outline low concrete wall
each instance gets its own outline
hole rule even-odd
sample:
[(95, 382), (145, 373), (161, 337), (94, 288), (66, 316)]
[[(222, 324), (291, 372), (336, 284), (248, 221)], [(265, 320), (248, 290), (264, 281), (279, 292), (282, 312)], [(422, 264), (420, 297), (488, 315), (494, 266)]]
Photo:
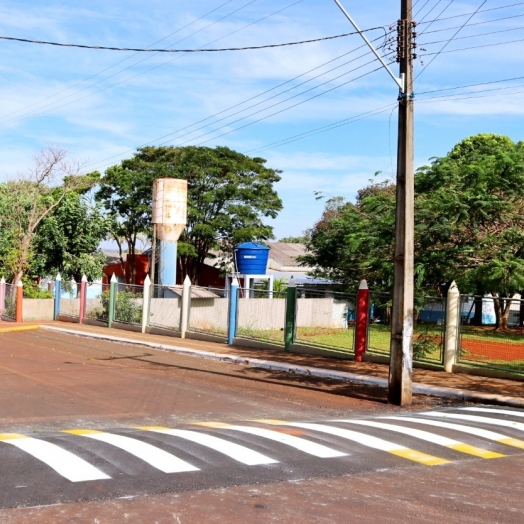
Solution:
[(181, 299), (177, 298), (154, 298), (150, 300), (149, 323), (150, 325), (174, 329), (179, 329), (181, 312)]
[(35, 320), (44, 321), (54, 320), (54, 299), (31, 299), (23, 298), (23, 321), (33, 321)]

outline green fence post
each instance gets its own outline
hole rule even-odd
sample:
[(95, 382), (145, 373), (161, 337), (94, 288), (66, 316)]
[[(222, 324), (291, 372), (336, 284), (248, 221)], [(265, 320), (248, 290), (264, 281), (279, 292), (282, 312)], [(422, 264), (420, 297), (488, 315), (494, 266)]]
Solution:
[(109, 302), (108, 324), (108, 328), (111, 328), (114, 320), (115, 312), (115, 307), (116, 289), (117, 279), (114, 272), (110, 281)]
[(285, 334), (284, 335), (285, 351), (289, 352), (292, 344), (294, 343), (295, 337), (296, 319), (297, 297), (297, 291), (296, 284), (292, 276), (287, 286), (286, 307)]

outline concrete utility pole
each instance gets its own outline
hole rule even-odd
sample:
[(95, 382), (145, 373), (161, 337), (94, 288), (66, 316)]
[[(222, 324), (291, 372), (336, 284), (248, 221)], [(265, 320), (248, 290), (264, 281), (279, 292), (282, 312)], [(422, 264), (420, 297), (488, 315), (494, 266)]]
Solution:
[(403, 406), (411, 404), (412, 398), (412, 349), (414, 314), (414, 132), (413, 76), (413, 61), (416, 57), (415, 52), (415, 24), (412, 19), (412, 0), (401, 0), (401, 18), (398, 22), (398, 35), (397, 60), (400, 64), (400, 78), (397, 78), (343, 6), (339, 0), (334, 1), (399, 87), (399, 118), (396, 196), (396, 219), (394, 269), (394, 284), (392, 316), (388, 399), (390, 403)]
[(400, 75), (404, 80), (405, 89), (399, 98), (397, 172), (396, 185), (396, 218), (394, 268), (394, 288), (393, 295), (388, 400), (391, 404), (403, 406), (410, 405), (412, 401), (412, 349), (414, 321), (414, 118), (413, 85), (414, 36), (414, 24), (412, 20), (412, 0), (401, 0), (401, 18), (398, 22), (398, 60), (400, 64)]

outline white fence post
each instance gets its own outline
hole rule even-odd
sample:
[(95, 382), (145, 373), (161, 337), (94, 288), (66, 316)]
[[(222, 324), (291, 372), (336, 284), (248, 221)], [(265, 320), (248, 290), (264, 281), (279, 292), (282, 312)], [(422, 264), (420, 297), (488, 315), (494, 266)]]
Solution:
[(189, 321), (189, 316), (191, 300), (191, 282), (188, 275), (186, 275), (183, 285), (182, 297), (181, 312), (180, 326), (181, 338), (185, 338), (188, 327)]
[(141, 332), (145, 333), (149, 318), (150, 295), (151, 293), (151, 281), (148, 274), (146, 275), (143, 286), (143, 295), (142, 318), (142, 327)]
[(455, 281), (453, 281), (448, 291), (447, 297), (446, 314), (445, 339), (444, 354), (444, 368), (447, 373), (452, 373), (454, 364), (456, 363), (457, 355), (459, 348), (459, 328), (461, 319), (460, 300), (460, 293)]

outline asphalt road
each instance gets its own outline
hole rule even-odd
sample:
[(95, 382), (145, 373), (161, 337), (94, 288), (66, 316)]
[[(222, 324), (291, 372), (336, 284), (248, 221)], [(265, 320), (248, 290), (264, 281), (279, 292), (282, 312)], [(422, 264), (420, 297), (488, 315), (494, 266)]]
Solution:
[(519, 468), (524, 464), (524, 411), (442, 404), (420, 397), (411, 411), (386, 406), (381, 390), (293, 376), (151, 350), (38, 330), (0, 334), (0, 504), (0, 522), (243, 522), (247, 520), (289, 522), (405, 522), (406, 515), (424, 523), (446, 518), (448, 522), (524, 522), (520, 501), (523, 485)]

